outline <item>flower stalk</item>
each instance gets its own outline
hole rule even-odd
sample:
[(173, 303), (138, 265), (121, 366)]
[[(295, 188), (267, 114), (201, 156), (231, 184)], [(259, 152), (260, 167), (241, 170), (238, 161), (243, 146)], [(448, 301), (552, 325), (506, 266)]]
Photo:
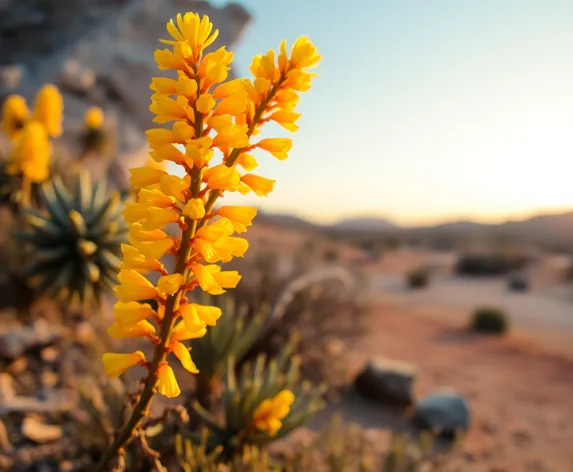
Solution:
[[(248, 172), (257, 166), (256, 159), (245, 153), (256, 148), (268, 151), (280, 160), (286, 159), (292, 140), (284, 138), (268, 138), (255, 143), (249, 142), (264, 122), (274, 121), (291, 131), (296, 129), (295, 122), (300, 115), (292, 111), (299, 99), (296, 92), (308, 90), (312, 74), (303, 70), (317, 64), (321, 58), (306, 37), (295, 42), (289, 58), (284, 41), (276, 64), (273, 50), (255, 58), (250, 68), (255, 78), (226, 81), (233, 55), (224, 48), (204, 55), (203, 51), (218, 36), (208, 18), (188, 13), (167, 24), (167, 30), (174, 40), (165, 40), (173, 49), (157, 50), (155, 56), (159, 69), (176, 71), (178, 78), (153, 78), (151, 88), (154, 92), (150, 109), (157, 116), (153, 121), (160, 124), (174, 122), (172, 129), (156, 128), (147, 132), (152, 157), (156, 162), (171, 161), (186, 170), (185, 177), (174, 176), (161, 169), (146, 167), (131, 170), (136, 202), (127, 204), (123, 215), (130, 226), (130, 243), (122, 247), (124, 258), (120, 265), (119, 286), (115, 289), (119, 299), (115, 306), (114, 323), (108, 331), (115, 338), (146, 338), (154, 344), (152, 361), (148, 363), (142, 351), (104, 354), (103, 363), (108, 376), (117, 377), (130, 367), (140, 365), (148, 370), (142, 391), (130, 417), (94, 470), (101, 472), (137, 432), (156, 392), (174, 398), (181, 392), (167, 358), (172, 352), (190, 374), (198, 371), (183, 341), (204, 336), (207, 326), (214, 326), (221, 313), (220, 308), (191, 303), (185, 294), (197, 288), (216, 296), (236, 286), (241, 277), (236, 271), (222, 271), (218, 264), (243, 256), (248, 247), (247, 240), (231, 235), (245, 232), (257, 213), (255, 208), (226, 206), (214, 211), (216, 200), (226, 192), (254, 193), (264, 197), (273, 190), (274, 181), (252, 174), (241, 174), (238, 165)], [(174, 255), (176, 263), (173, 273), (168, 273), (160, 260), (165, 255)], [(177, 224), (182, 231), (180, 237), (169, 237), (162, 229), (169, 224)], [(144, 276), (150, 271), (160, 275), (156, 287)], [(222, 155), (222, 164), (210, 165), (216, 151)], [(157, 303), (157, 311), (141, 300), (154, 299)]]

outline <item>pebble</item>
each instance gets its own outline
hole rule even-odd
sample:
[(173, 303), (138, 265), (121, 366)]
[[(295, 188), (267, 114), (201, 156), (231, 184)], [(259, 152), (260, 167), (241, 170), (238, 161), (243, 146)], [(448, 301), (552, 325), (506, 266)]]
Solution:
[(26, 438), (38, 443), (44, 443), (54, 441), (61, 438), (63, 434), (62, 428), (56, 425), (48, 425), (33, 416), (28, 416), (24, 418), (22, 425), (22, 433)]

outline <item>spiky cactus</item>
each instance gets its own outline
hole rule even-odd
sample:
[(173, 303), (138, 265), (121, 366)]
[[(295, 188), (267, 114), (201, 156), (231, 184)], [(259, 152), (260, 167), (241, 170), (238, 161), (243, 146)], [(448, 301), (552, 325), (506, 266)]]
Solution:
[(127, 239), (127, 228), (121, 213), (123, 206), (120, 196), (115, 192), (109, 192), (105, 182), (101, 181), (93, 185), (89, 174), (83, 173), (76, 176), (74, 193), (70, 193), (58, 176), (41, 187), (40, 196), (46, 211), (41, 212), (31, 209), (25, 209), (27, 228), (16, 236), (29, 243), (25, 256), (29, 262), (24, 273), (31, 281), (37, 295), (48, 294), (69, 301), (77, 300), (85, 306), (100, 303), (102, 294), (116, 285), (116, 275), (120, 261), (121, 246)]
[[(193, 408), (210, 431), (209, 447), (222, 447), (222, 458), (228, 459), (243, 451), (247, 446), (262, 446), (284, 436), (305, 423), (317, 411), (323, 407), (324, 403), (322, 397), (325, 390), (323, 385), (314, 389), (309, 382), (300, 380), (300, 359), (293, 355), (296, 339), (282, 349), (278, 356), (269, 361), (264, 354), (259, 355), (255, 362), (247, 362), (242, 365), (239, 376), (235, 373), (233, 357), (228, 358), (223, 396), (223, 424), (219, 424), (218, 420), (197, 402), (193, 402)], [(273, 435), (260, 431), (253, 427), (255, 410), (264, 400), (272, 398), (285, 389), (290, 390), (294, 395), (294, 401), (287, 416), (283, 419), (281, 428)]]

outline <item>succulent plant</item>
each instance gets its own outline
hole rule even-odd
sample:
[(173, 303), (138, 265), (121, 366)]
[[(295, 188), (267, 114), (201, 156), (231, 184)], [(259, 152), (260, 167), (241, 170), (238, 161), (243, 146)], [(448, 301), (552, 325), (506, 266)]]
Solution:
[(84, 172), (76, 176), (74, 192), (70, 193), (58, 176), (41, 186), (40, 196), (46, 211), (41, 212), (33, 209), (25, 209), (25, 216), (27, 224), (26, 229), (15, 236), (30, 244), (25, 255), (29, 263), (25, 270), (25, 275), (31, 280), (37, 295), (46, 294), (70, 301), (77, 300), (85, 306), (100, 303), (103, 292), (111, 289), (116, 283), (117, 268), (120, 262), (121, 246), (127, 239), (127, 227), (121, 214), (123, 206), (120, 196), (115, 192), (109, 192), (106, 182), (102, 181), (92, 184), (89, 174)]
[[(217, 419), (197, 402), (192, 403), (194, 409), (210, 432), (208, 445), (212, 448), (222, 446), (222, 458), (229, 459), (242, 452), (249, 446), (263, 446), (285, 435), (304, 424), (317, 411), (324, 406), (322, 397), (325, 390), (324, 385), (314, 389), (309, 382), (301, 380), (300, 369), (300, 359), (293, 355), (297, 339), (292, 339), (273, 360), (268, 360), (266, 355), (260, 354), (254, 362), (245, 362), (241, 367), (239, 375), (235, 373), (233, 357), (228, 358), (223, 396), (223, 425), (219, 424)], [(288, 415), (282, 421), (282, 426), (275, 436), (253, 428), (253, 416), (256, 409), (264, 400), (275, 397), (283, 389), (291, 390), (295, 398)]]
[[(0, 206), (8, 206), (13, 212), (17, 211), (21, 204), (22, 190), (22, 183), (20, 175), (12, 175), (7, 172), (7, 163), (0, 160)], [(37, 203), (39, 198), (39, 184), (33, 183), (31, 185), (31, 200), (33, 203)]]
[(229, 296), (223, 297), (212, 297), (204, 292), (199, 302), (206, 305), (218, 304), (222, 310), (222, 314), (216, 325), (207, 329), (207, 334), (203, 337), (192, 341), (191, 344), (194, 362), (199, 370), (197, 377), (199, 389), (206, 388), (222, 375), (227, 365), (227, 358), (231, 356), (238, 362), (258, 339), (264, 322), (268, 318), (269, 308), (265, 306), (253, 316), (249, 316), (248, 307), (244, 305), (237, 306), (233, 298)]

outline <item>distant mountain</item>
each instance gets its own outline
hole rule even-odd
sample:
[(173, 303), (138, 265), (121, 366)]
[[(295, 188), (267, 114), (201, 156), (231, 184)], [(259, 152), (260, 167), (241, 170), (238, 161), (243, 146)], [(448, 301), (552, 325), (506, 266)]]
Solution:
[(381, 231), (394, 230), (398, 228), (398, 226), (388, 220), (383, 218), (364, 217), (362, 218), (351, 218), (342, 220), (330, 226), (330, 229), (348, 231)]
[(280, 226), (296, 229), (318, 229), (319, 226), (304, 219), (296, 216), (287, 214), (271, 213), (264, 212), (259, 207), (257, 214), (257, 221)]

